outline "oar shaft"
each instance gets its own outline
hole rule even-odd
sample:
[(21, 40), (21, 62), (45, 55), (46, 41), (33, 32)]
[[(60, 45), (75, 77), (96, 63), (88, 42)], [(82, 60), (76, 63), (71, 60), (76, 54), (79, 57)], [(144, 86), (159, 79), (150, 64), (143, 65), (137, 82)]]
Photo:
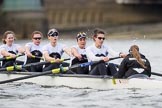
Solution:
[(153, 72), (150, 73), (153, 75), (162, 76), (162, 74)]
[(20, 77), (12, 79), (1, 81), (0, 80), (0, 84), (3, 84), (15, 81), (23, 80), (26, 79), (40, 76), (51, 74), (57, 74), (61, 71), (64, 71), (62, 72), (69, 70), (69, 67), (63, 67), (61, 68), (53, 69), (53, 70), (40, 73), (37, 73), (32, 75)]
[[(70, 68), (70, 69), (80, 67), (84, 67), (95, 64), (102, 62), (104, 61), (102, 60), (98, 61), (92, 61), (80, 64), (72, 65)], [(109, 61), (121, 58), (122, 57), (115, 57), (113, 58), (109, 58)]]
[(112, 57), (114, 58), (109, 58), (109, 61), (112, 60), (118, 59), (122, 57)]
[(45, 72), (40, 74), (35, 74), (27, 76), (21, 77), (16, 78), (2, 81), (0, 81), (0, 84), (3, 84), (15, 81), (23, 80), (26, 79), (40, 76), (45, 75), (52, 73), (50, 70), (49, 72)]
[(32, 55), (32, 58), (44, 60), (44, 58), (42, 57)]

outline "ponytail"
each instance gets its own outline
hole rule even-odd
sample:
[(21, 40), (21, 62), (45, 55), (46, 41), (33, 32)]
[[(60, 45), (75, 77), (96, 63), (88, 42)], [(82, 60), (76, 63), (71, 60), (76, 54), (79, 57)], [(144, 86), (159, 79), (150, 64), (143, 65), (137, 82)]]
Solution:
[(132, 54), (135, 59), (136, 57), (137, 62), (144, 68), (146, 69), (148, 67), (146, 67), (144, 62), (142, 61), (139, 51), (139, 47), (136, 45), (132, 45), (130, 49), (130, 53)]

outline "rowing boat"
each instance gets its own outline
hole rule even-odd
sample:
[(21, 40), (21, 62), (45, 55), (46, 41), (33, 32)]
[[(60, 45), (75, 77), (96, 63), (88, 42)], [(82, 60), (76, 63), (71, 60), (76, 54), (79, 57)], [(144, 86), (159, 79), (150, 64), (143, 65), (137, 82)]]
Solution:
[[(37, 84), (45, 86), (65, 86), (75, 88), (84, 88), (99, 89), (103, 90), (110, 89), (115, 89), (132, 88), (149, 89), (154, 89), (161, 88), (162, 90), (162, 80), (148, 79), (133, 78), (131, 79), (115, 79), (108, 77), (97, 76), (89, 75), (70, 74), (51, 74), (49, 75), (45, 75), (22, 80), (16, 81), (19, 82), (28, 82)], [(7, 72), (1, 72), (0, 75), (0, 81), (2, 81), (10, 79), (17, 78), (31, 75), (39, 73), (37, 72), (11, 72), (5, 73)]]

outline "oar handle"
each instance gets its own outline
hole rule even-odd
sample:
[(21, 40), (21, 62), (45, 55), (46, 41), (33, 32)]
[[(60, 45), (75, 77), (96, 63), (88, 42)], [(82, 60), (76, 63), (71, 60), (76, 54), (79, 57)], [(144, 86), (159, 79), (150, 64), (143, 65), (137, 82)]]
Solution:
[[(61, 62), (66, 61), (71, 59), (69, 58), (65, 59), (60, 59)], [(56, 61), (51, 61), (48, 63), (56, 63)]]
[(122, 57), (112, 57), (114, 58), (109, 58), (109, 61), (112, 60), (118, 59)]
[(1, 68), (0, 71), (7, 71), (20, 70), (23, 68), (23, 65), (16, 65), (14, 66), (9, 66), (5, 68)]
[(62, 60), (65, 61), (70, 60), (70, 58), (69, 58), (65, 59)]
[(42, 57), (32, 55), (32, 59), (33, 58), (44, 60), (44, 58)]
[(11, 57), (6, 57), (0, 58), (0, 61), (9, 60), (14, 59), (18, 57), (25, 55), (23, 54), (17, 54), (15, 58)]

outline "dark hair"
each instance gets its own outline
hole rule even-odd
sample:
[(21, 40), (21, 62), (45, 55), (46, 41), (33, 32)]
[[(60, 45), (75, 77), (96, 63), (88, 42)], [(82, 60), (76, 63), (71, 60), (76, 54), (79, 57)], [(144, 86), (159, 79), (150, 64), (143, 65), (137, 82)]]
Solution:
[(101, 29), (97, 28), (94, 30), (93, 41), (95, 37), (96, 38), (98, 34), (105, 34), (105, 32)]
[(148, 67), (146, 67), (144, 62), (142, 61), (139, 51), (139, 47), (136, 45), (132, 45), (130, 48), (129, 52), (133, 55), (134, 58), (136, 58), (137, 62), (144, 68), (146, 69)]
[(14, 38), (15, 37), (15, 33), (12, 31), (7, 31), (3, 34), (2, 41), (5, 45), (6, 43), (5, 39), (6, 39), (8, 34), (13, 34)]
[(39, 31), (34, 31), (31, 36), (32, 39), (35, 33), (36, 34), (40, 34), (42, 38), (43, 36), (43, 34)]

